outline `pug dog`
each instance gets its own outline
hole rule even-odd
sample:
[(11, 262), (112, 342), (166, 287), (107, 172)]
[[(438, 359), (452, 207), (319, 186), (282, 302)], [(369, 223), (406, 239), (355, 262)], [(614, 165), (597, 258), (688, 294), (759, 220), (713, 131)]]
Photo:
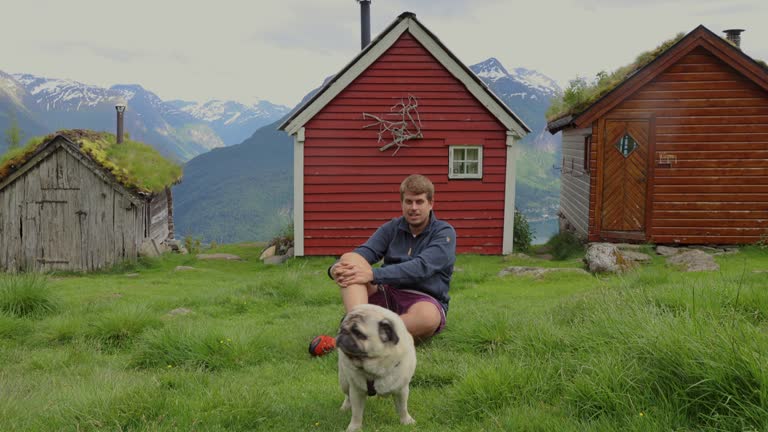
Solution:
[(401, 424), (411, 424), (416, 422), (408, 412), (407, 405), (409, 393), (409, 384), (416, 368), (416, 355), (413, 339), (402, 320), (396, 313), (376, 305), (365, 304), (354, 307), (342, 320), (336, 342), (339, 351), (338, 364), (340, 386), (346, 397), (340, 409), (347, 410), (351, 408), (352, 417), (346, 432), (352, 432), (361, 430), (366, 397), (375, 395), (392, 396)]

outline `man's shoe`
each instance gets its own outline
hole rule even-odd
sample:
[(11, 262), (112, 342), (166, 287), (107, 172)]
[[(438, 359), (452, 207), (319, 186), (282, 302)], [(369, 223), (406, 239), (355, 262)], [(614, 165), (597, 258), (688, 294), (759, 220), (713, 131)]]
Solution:
[(309, 353), (313, 356), (322, 356), (334, 350), (336, 346), (336, 342), (335, 338), (330, 336), (324, 335), (319, 335), (314, 338), (311, 342), (309, 346)]

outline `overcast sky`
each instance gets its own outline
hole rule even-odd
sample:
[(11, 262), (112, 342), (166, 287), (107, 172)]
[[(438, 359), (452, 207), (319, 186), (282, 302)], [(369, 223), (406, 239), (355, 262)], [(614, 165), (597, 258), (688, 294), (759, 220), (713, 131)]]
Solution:
[[(11, 73), (29, 73), (105, 86), (120, 83), (138, 83), (163, 98), (202, 101), (213, 99), (233, 99), (245, 102), (261, 99), (290, 106), (351, 60), (360, 49), (359, 6), (355, 0), (124, 0), (3, 0), (4, 18), (0, 27), (0, 70)], [(592, 77), (601, 70), (611, 71), (632, 61), (640, 52), (652, 49), (665, 40), (702, 24), (718, 34), (726, 28), (744, 28), (742, 47), (748, 55), (768, 61), (768, 0), (531, 0), (527, 2), (506, 0), (371, 0), (372, 34), (373, 38), (403, 11), (410, 11), (468, 66), (494, 56), (508, 68), (525, 67), (544, 73), (564, 85), (577, 76)]]

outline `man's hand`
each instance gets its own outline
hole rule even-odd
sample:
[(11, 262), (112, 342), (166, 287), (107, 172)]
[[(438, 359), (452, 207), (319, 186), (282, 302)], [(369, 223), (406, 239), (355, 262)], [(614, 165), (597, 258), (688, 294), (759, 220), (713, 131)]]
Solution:
[(354, 284), (364, 285), (374, 280), (372, 270), (369, 266), (368, 268), (354, 264), (343, 262), (337, 263), (339, 264), (334, 265), (331, 271), (335, 281), (340, 287), (345, 288)]

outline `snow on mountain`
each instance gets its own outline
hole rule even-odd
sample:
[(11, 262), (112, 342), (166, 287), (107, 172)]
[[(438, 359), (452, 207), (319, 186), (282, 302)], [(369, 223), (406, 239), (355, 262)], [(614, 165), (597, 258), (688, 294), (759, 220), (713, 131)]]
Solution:
[(209, 122), (220, 122), (224, 124), (243, 123), (247, 122), (252, 119), (265, 118), (273, 118), (277, 119), (289, 111), (288, 107), (278, 105), (274, 105), (265, 101), (260, 101), (256, 104), (252, 105), (245, 105), (241, 103), (233, 101), (212, 100), (201, 104), (190, 104), (180, 107), (181, 110), (190, 114), (196, 118)]
[(508, 77), (509, 73), (497, 59), (492, 57), (485, 61), (472, 66), (471, 68), (478, 77), (491, 81), (495, 81), (501, 78)]
[(538, 89), (546, 94), (553, 95), (560, 93), (562, 90), (556, 82), (550, 78), (539, 72), (520, 67), (521, 68), (515, 68), (510, 75), (512, 78), (525, 84), (532, 88)]
[(516, 68), (509, 72), (501, 63), (498, 59), (492, 57), (480, 63), (470, 66), (470, 69), (487, 84), (497, 83), (501, 80), (505, 80), (518, 83), (526, 87), (533, 89), (537, 92), (550, 97), (560, 93), (561, 89), (555, 81), (543, 74), (539, 72), (521, 67)]
[(54, 79), (41, 77), (29, 74), (12, 74), (14, 78), (25, 87), (28, 93), (40, 108), (46, 111), (77, 111), (86, 107), (94, 107), (103, 103), (116, 103), (120, 95), (112, 93), (106, 88), (85, 84), (69, 79)]

